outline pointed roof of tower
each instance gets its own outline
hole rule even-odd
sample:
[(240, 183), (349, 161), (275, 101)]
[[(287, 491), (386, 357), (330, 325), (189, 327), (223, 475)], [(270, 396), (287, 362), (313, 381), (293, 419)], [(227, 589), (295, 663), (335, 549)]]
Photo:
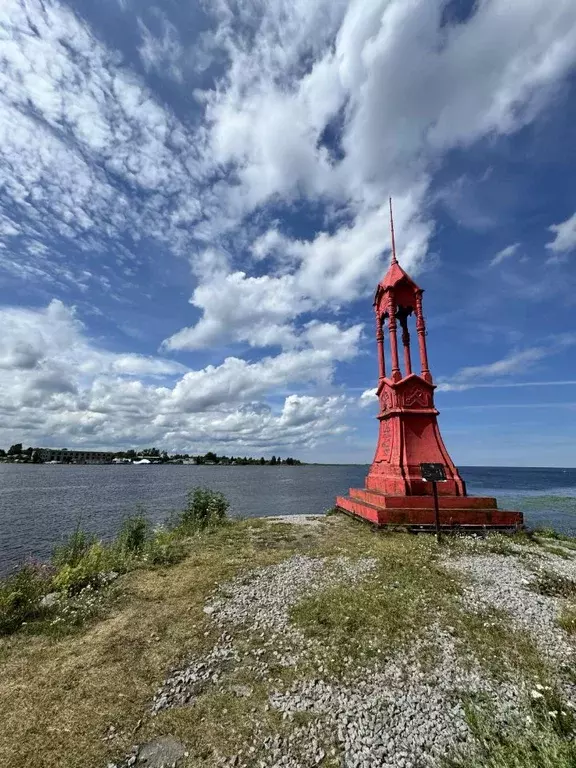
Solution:
[(392, 199), (389, 197), (390, 213), (391, 243), (391, 260), (390, 265), (384, 277), (379, 283), (379, 287), (385, 290), (393, 287), (402, 281), (411, 285), (416, 290), (421, 290), (408, 274), (402, 268), (397, 261), (396, 254), (394, 229), (392, 207)]

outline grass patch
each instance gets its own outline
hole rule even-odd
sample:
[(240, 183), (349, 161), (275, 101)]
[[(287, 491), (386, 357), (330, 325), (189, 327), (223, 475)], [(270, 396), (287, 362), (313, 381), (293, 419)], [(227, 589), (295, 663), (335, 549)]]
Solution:
[(513, 544), (511, 537), (507, 537), (501, 534), (487, 536), (485, 547), (488, 551), (495, 554), (504, 555), (517, 556), (518, 554), (516, 550), (512, 545)]
[(552, 687), (540, 686), (532, 692), (539, 697), (527, 702), (528, 715), (514, 722), (504, 725), (498, 722), (486, 708), (470, 700), (466, 707), (467, 722), (475, 739), (475, 747), (461, 750), (443, 761), (444, 768), (573, 768), (576, 763), (576, 742), (574, 738), (574, 715), (572, 710), (566, 706), (561, 697)]
[(375, 571), (359, 584), (334, 586), (304, 599), (294, 606), (290, 613), (291, 621), (302, 629), (307, 636), (317, 639), (325, 650), (327, 668), (334, 673), (343, 673), (352, 664), (390, 655), (407, 639), (419, 636), (428, 628), (438, 614), (446, 611), (448, 604), (461, 592), (457, 579), (437, 566), (430, 556), (413, 537), (399, 534), (394, 540), (386, 536), (380, 538), (375, 549), (386, 553)]
[(510, 619), (505, 613), (493, 609), (476, 613), (461, 611), (452, 615), (455, 636), (459, 642), (462, 652), (462, 659), (465, 663), (467, 656), (480, 662), (484, 669), (496, 680), (517, 679), (520, 673), (525, 679), (536, 680), (548, 680), (549, 670), (530, 634), (512, 627)]
[(195, 488), (188, 494), (186, 508), (173, 518), (167, 527), (156, 530), (142, 512), (125, 519), (117, 536), (112, 542), (104, 543), (82, 529), (79, 522), (71, 535), (55, 548), (50, 564), (28, 563), (0, 582), (0, 635), (20, 631), (52, 632), (54, 626), (60, 635), (66, 627), (74, 630), (85, 621), (102, 613), (107, 602), (104, 590), (118, 575), (140, 568), (153, 568), (173, 565), (181, 560), (190, 549), (190, 536), (216, 528), (227, 523), (226, 514), (229, 506), (222, 494), (205, 488)]
[(172, 521), (171, 527), (185, 534), (193, 534), (200, 530), (217, 527), (225, 523), (230, 504), (222, 493), (203, 487), (196, 487), (188, 493), (186, 507)]
[(568, 550), (564, 544), (560, 546), (553, 546), (546, 544), (541, 543), (541, 548), (548, 553), (559, 557), (566, 560), (571, 560), (573, 556), (572, 552)]
[(558, 625), (568, 633), (572, 635), (576, 635), (576, 607), (572, 606), (565, 606), (557, 620)]
[(47, 609), (41, 605), (42, 598), (49, 590), (54, 574), (53, 569), (39, 564), (27, 563), (18, 571), (10, 575), (0, 583), (0, 634), (8, 634), (17, 630), (28, 622), (40, 620), (47, 613)]
[[(219, 582), (231, 579), (241, 570), (273, 562), (284, 553), (255, 550), (250, 542), (249, 526), (243, 524), (207, 531), (197, 536), (187, 558), (170, 568), (137, 569), (122, 577), (122, 599), (112, 606), (102, 620), (84, 626), (82, 630), (66, 637), (12, 635), (0, 639), (0, 657), (3, 663), (0, 703), (0, 764), (16, 768), (99, 768), (129, 751), (132, 744), (160, 733), (176, 710), (153, 718), (147, 715), (154, 692), (168, 670), (179, 659), (202, 654), (212, 646), (216, 638), (216, 631), (203, 612), (205, 600)], [(186, 742), (193, 743), (199, 724), (195, 710), (187, 710), (178, 714), (187, 723), (180, 733)], [(114, 739), (106, 739), (111, 724), (116, 729)], [(206, 733), (215, 724), (206, 721)]]
[(557, 532), (552, 529), (546, 528), (534, 530), (531, 535), (534, 540), (546, 551), (566, 559), (571, 559), (576, 551), (576, 537), (571, 536)]
[(532, 590), (542, 595), (546, 596), (564, 598), (574, 598), (576, 595), (576, 582), (564, 576), (558, 574), (552, 571), (542, 571), (537, 574), (530, 586)]

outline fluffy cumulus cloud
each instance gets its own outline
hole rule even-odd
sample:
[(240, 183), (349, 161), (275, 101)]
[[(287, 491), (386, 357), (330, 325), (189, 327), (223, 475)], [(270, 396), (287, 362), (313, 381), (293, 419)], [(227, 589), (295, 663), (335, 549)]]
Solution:
[(45, 308), (36, 311), (11, 308), (0, 310), (3, 333), (0, 343), (0, 382), (3, 392), (0, 420), (1, 429), (16, 440), (24, 429), (29, 441), (39, 443), (48, 439), (108, 447), (121, 444), (155, 442), (175, 449), (206, 450), (215, 442), (235, 445), (235, 449), (260, 450), (269, 446), (293, 450), (296, 446), (312, 446), (316, 441), (344, 430), (338, 422), (348, 403), (343, 395), (309, 395), (287, 394), (275, 409), (265, 402), (270, 393), (287, 387), (331, 382), (334, 361), (354, 356), (354, 339), (336, 333), (330, 327), (315, 323), (308, 328), (310, 343), (300, 349), (253, 363), (229, 357), (220, 365), (192, 371), (179, 364), (164, 358), (106, 351), (89, 342), (74, 311), (55, 299)]
[(358, 404), (363, 408), (375, 408), (377, 403), (376, 396), (377, 392), (377, 388), (370, 388), (363, 391), (359, 399)]
[[(223, 1), (213, 6), (217, 43), (225, 49), (229, 64), (215, 87), (204, 91), (206, 143), (204, 158), (231, 173), (233, 182), (219, 185), (224, 223), (232, 228), (271, 202), (320, 201), (328, 207), (321, 231), (309, 240), (296, 238), (274, 226), (255, 236), (252, 247), (259, 261), (267, 257), (275, 278), (258, 284), (258, 290), (291, 305), (286, 317), (296, 317), (313, 306), (332, 308), (366, 293), (382, 267), (389, 237), (385, 198), (395, 196), (403, 264), (416, 271), (425, 255), (433, 227), (425, 210), (433, 166), (444, 152), (487, 136), (512, 133), (535, 116), (576, 61), (576, 9), (570, 1), (525, 3), (500, 0), (479, 3), (467, 20), (452, 23), (441, 0), (380, 0), (341, 2), (243, 3), (239, 19), (237, 4)], [(222, 338), (225, 329), (214, 319), (220, 301), (201, 286), (192, 299), (204, 314), (197, 324), (168, 340), (171, 348)], [(249, 324), (253, 311), (244, 312), (242, 304), (249, 305), (257, 284), (233, 277), (236, 298), (243, 294), (237, 309)], [(270, 338), (285, 335), (286, 329), (273, 319), (269, 326)]]
[[(148, 438), (186, 446), (210, 433), (253, 445), (310, 439), (312, 423), (320, 436), (337, 428), (346, 403), (328, 391), (339, 367), (357, 354), (363, 328), (341, 315), (344, 306), (369, 294), (388, 257), (388, 195), (395, 198), (397, 236), (403, 265), (416, 272), (424, 262), (434, 228), (429, 206), (434, 175), (447, 151), (519, 130), (542, 110), (576, 63), (576, 4), (571, 0), (482, 0), (462, 16), (461, 4), (439, 0), (224, 0), (203, 4), (177, 25), (170, 8), (133, 18), (134, 56), (130, 57), (70, 5), (51, 0), (4, 0), (0, 9), (0, 275), (40, 287), (49, 297), (98, 287), (109, 301), (124, 302), (124, 289), (136, 270), (182, 258), (189, 262), (190, 284), (183, 289), (190, 298), (157, 354), (109, 353), (92, 343), (70, 309), (56, 301), (44, 310), (3, 309), (11, 330), (0, 347), (0, 376), (6, 377), (5, 426), (15, 415), (44, 436), (88, 435), (102, 444)], [(553, 227), (552, 254), (566, 253), (574, 244), (574, 218)], [(210, 350), (212, 365), (185, 368), (167, 356)], [(495, 255), (493, 264), (513, 256), (516, 244)], [(463, 371), (458, 380), (464, 385), (477, 374)], [(306, 227), (293, 223), (302, 214)], [(25, 384), (14, 384), (21, 371)]]

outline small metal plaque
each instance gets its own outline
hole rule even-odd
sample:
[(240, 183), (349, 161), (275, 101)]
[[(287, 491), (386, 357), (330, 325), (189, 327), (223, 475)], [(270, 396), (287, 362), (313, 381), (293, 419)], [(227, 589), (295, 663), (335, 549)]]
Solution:
[(420, 466), (422, 479), (429, 482), (441, 482), (446, 480), (444, 465), (440, 463), (422, 463)]

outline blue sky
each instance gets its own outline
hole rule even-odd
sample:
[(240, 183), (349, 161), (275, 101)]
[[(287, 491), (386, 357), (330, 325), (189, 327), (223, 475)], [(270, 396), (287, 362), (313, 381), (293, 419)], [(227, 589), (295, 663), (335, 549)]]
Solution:
[(0, 443), (102, 448), (154, 445), (175, 451), (294, 456), (310, 461), (371, 461), (377, 433), (372, 295), (389, 261), (388, 196), (394, 197), (398, 259), (423, 287), (430, 359), (443, 435), (455, 462), (462, 465), (576, 466), (576, 141), (576, 6), (572, 0), (461, 0), (219, 0), (215, 2), (123, 0), (52, 2), (4, 0), (0, 16)]

